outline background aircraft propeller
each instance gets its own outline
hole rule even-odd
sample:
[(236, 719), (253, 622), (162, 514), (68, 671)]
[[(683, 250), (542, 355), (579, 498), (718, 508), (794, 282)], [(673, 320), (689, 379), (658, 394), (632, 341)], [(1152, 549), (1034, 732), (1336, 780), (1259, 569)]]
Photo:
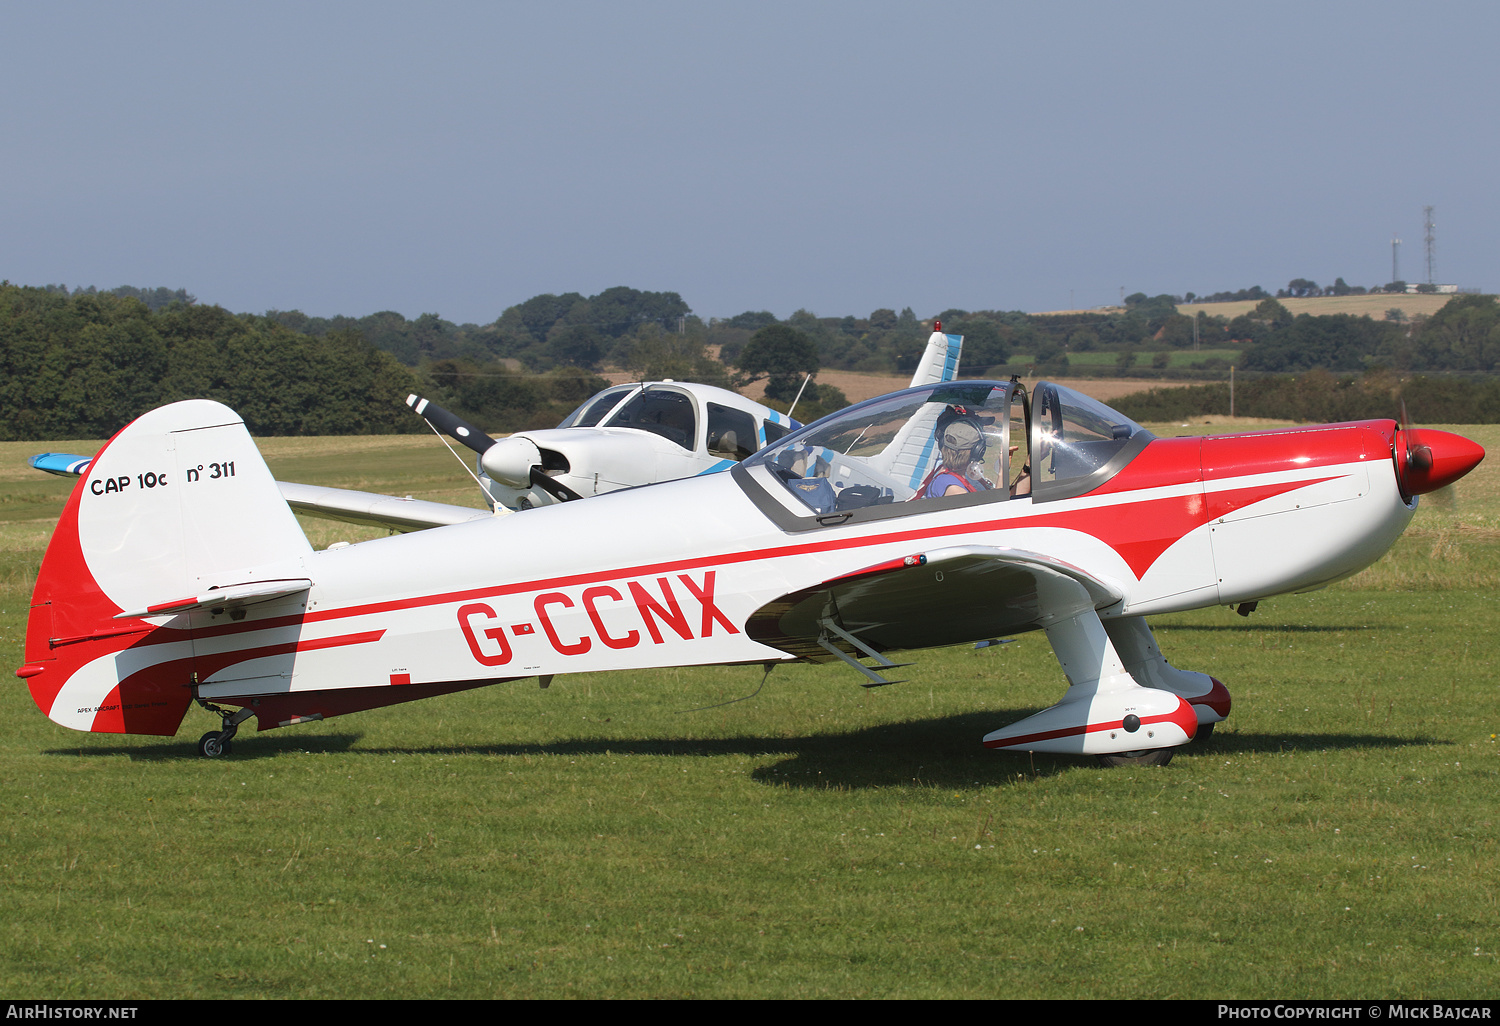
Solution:
[(482, 455), (495, 444), (495, 440), (482, 430), (440, 406), (412, 393), (405, 402), (436, 430), (449, 435)]
[(541, 489), (561, 502), (582, 498), (578, 493), (545, 473), (540, 453), (534, 443), (524, 438), (493, 439), (481, 429), (429, 400), (410, 394), (405, 402), (436, 430), (449, 435), (479, 454), (481, 468), (492, 478), (515, 487), (528, 484)]

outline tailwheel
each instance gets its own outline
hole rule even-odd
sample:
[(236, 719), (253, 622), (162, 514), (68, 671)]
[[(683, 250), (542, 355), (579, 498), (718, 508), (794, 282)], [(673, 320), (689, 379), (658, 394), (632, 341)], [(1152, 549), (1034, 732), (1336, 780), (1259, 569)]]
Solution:
[(201, 755), (208, 758), (216, 758), (231, 754), (233, 750), (232, 741), (238, 730), (239, 725), (255, 713), (249, 705), (234, 712), (216, 706), (195, 695), (195, 700), (207, 710), (220, 716), (222, 720), (222, 730), (205, 733), (198, 741), (198, 750)]
[[(1158, 749), (1099, 755), (1098, 757), (1102, 765), (1109, 767), (1165, 766), (1170, 762), (1175, 752), (1175, 748)], [(1202, 736), (1200, 727), (1198, 736)]]
[(198, 743), (198, 748), (200, 755), (210, 758), (215, 758), (232, 753), (232, 739), (224, 735), (228, 732), (213, 731), (203, 734)]

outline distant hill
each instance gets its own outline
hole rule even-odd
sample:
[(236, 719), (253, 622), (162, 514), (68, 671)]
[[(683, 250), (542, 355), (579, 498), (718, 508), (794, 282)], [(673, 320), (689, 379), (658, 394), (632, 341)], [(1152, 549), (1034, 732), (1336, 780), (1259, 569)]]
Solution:
[[(1294, 298), (1288, 297), (1278, 298), (1278, 302), (1294, 315), (1307, 314), (1318, 316), (1338, 314), (1367, 315), (1376, 320), (1383, 320), (1386, 311), (1394, 308), (1401, 309), (1409, 320), (1418, 314), (1433, 315), (1454, 297), (1450, 294), (1383, 294)], [(1232, 318), (1252, 312), (1259, 301), (1231, 301), (1233, 302), (1178, 304), (1177, 311), (1189, 316), (1201, 312), (1207, 315)]]
[[(1276, 300), (1292, 314), (1329, 315), (1342, 313), (1382, 320), (1387, 310), (1394, 308), (1402, 309), (1409, 321), (1416, 314), (1432, 315), (1452, 298), (1452, 294), (1387, 294), (1382, 293), (1356, 296), (1280, 297)], [(1179, 303), (1175, 309), (1183, 315), (1192, 316), (1200, 312), (1207, 316), (1231, 319), (1252, 312), (1260, 300), (1207, 303)], [(1115, 305), (1083, 310), (1032, 311), (1032, 316), (1054, 316), (1078, 314), (1118, 315), (1126, 312), (1127, 307)]]

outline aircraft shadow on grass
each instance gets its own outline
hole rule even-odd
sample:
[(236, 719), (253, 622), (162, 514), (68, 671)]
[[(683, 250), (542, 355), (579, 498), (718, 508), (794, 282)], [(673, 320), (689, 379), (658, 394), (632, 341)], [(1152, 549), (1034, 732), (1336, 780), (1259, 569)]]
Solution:
[[(864, 790), (915, 785), (960, 788), (991, 785), (1024, 777), (1052, 777), (1075, 767), (1103, 770), (1089, 757), (989, 751), (974, 742), (1000, 717), (1026, 715), (1031, 709), (1007, 709), (885, 724), (845, 733), (782, 737), (676, 738), (672, 737), (582, 738), (533, 743), (409, 746), (357, 748), (362, 733), (262, 737), (230, 757), (236, 761), (259, 761), (294, 753), (388, 755), (600, 756), (713, 757), (727, 755), (761, 757), (766, 761), (750, 773), (758, 783), (796, 788)], [(1435, 737), (1357, 734), (1226, 731), (1181, 748), (1181, 758), (1240, 756), (1256, 753), (1381, 750), (1452, 743)], [(198, 762), (197, 746), (185, 739), (163, 744), (49, 748), (43, 754), (63, 756), (125, 756), (138, 761)]]

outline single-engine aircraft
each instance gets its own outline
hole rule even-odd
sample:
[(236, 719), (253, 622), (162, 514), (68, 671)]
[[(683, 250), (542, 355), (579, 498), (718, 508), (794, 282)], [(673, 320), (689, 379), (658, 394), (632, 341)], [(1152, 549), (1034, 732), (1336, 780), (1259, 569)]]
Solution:
[[(406, 403), (437, 431), (451, 436), (478, 453), (478, 481), (492, 510), (522, 510), (662, 481), (723, 471), (803, 425), (788, 416), (729, 390), (702, 384), (667, 380), (621, 384), (597, 392), (553, 429), (521, 431), (499, 440), (425, 398), (409, 395)], [(278, 481), (284, 499), (299, 514), (406, 532), (481, 519), (492, 513), (474, 508), (324, 486)], [(936, 322), (910, 386), (947, 381), (956, 378), (963, 336), (944, 333)], [(45, 452), (29, 458), (31, 467), (61, 476), (78, 476), (88, 469), (89, 457)]]
[(596, 393), (554, 428), (520, 431), (498, 440), (425, 398), (410, 394), (406, 403), (439, 432), (453, 436), (478, 454), (478, 480), (492, 506), (524, 510), (630, 487), (722, 471), (803, 425), (786, 415), (727, 389), (669, 379), (616, 385)]
[(870, 687), (891, 683), (889, 651), (958, 644), (1036, 628), (1045, 631), (1068, 682), (1057, 704), (984, 736), (992, 749), (1097, 755), (1112, 763), (1159, 764), (1230, 713), (1230, 694), (1214, 677), (1169, 666), (1153, 639), (1146, 616), (1321, 588), (1374, 562), (1406, 528), (1421, 495), (1459, 478), (1483, 459), (1483, 448), (1455, 434), (1379, 420), (1213, 437), (1159, 438), (1106, 405), (1052, 382), (951, 381), (911, 388), (855, 405), (790, 434), (724, 472), (326, 550), (312, 550), (237, 414), (212, 400), (179, 401), (141, 416), (106, 444), (73, 491), (38, 572), (20, 675), (47, 716), (74, 730), (173, 735), (194, 701), (222, 718), (198, 743), (203, 756), (221, 755), (249, 717), (265, 730), (532, 676), (687, 665), (842, 661)]

